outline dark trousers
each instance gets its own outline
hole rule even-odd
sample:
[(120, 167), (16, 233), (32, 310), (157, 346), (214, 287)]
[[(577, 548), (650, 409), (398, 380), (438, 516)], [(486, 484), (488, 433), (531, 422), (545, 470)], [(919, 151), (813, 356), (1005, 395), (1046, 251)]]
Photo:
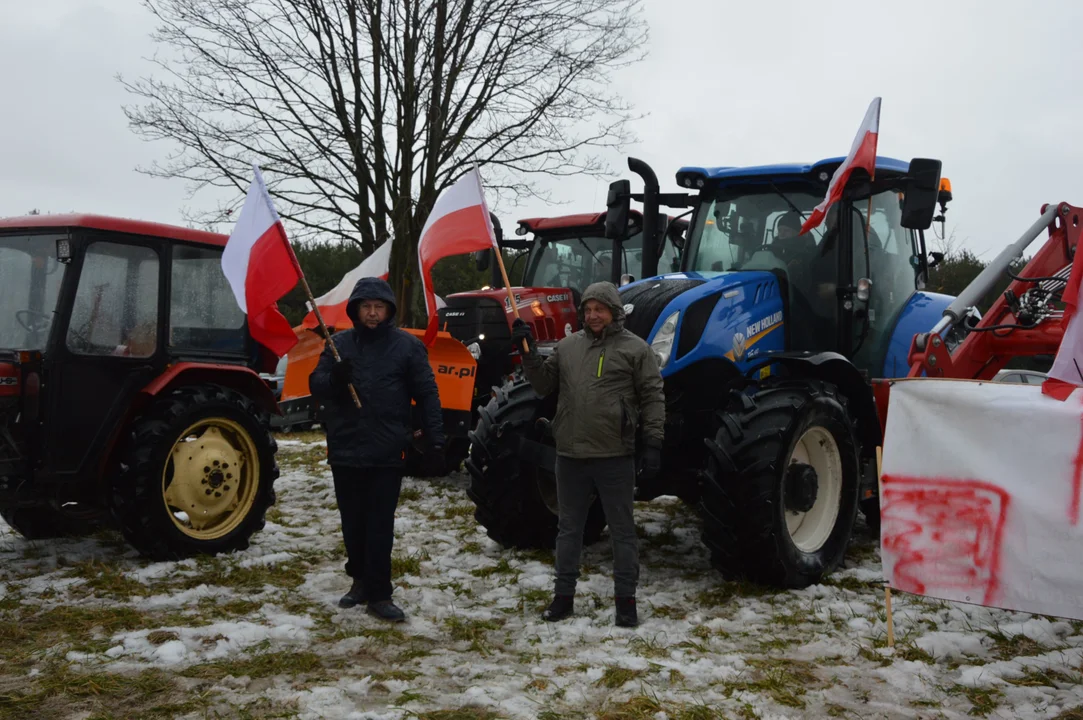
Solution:
[(555, 559), (556, 580), (555, 593), (561, 595), (574, 595), (579, 574), (584, 527), (595, 492), (600, 497), (611, 536), (614, 571), (614, 588), (616, 597), (635, 596), (639, 573), (638, 545), (633, 514), (635, 475), (635, 462), (633, 456), (589, 459), (576, 459), (558, 456), (556, 464), (556, 475), (559, 515)]
[(376, 602), (390, 599), (392, 594), (391, 575), (391, 559), (394, 537), (394, 517), (401, 489), (402, 471), (396, 468), (371, 468), (363, 469), (339, 467), (332, 469), (336, 497), (341, 519), (343, 536), (347, 554), (346, 573), (353, 578), (362, 580), (367, 600)]

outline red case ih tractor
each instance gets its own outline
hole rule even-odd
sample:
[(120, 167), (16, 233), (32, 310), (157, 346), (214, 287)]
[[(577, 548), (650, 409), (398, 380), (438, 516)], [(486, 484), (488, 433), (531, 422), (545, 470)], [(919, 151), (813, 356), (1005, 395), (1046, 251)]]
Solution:
[(84, 534), (102, 525), (114, 524), (141, 553), (159, 560), (247, 548), (250, 536), (263, 527), (265, 511), (275, 502), (276, 444), (268, 425), (269, 414), (277, 412), (274, 396), (257, 372), (273, 370), (277, 358), (254, 342), (220, 267), (226, 236), (177, 227), (88, 215), (59, 215), (0, 219), (0, 515), (17, 531), (31, 539)]

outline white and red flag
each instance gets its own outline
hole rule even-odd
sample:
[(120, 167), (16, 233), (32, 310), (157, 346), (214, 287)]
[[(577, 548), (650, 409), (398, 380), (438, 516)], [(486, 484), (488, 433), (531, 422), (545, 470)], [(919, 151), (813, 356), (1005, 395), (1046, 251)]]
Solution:
[(253, 165), (254, 178), (239, 216), (222, 255), (222, 268), (241, 310), (246, 313), (250, 333), (254, 339), (280, 357), (286, 354), (297, 342), (297, 337), (286, 318), (278, 310), (277, 301), (293, 289), (303, 275), (257, 165)]
[[(387, 240), (352, 270), (345, 274), (341, 281), (330, 291), (315, 299), (315, 303), (327, 327), (333, 328), (346, 329), (352, 326), (352, 321), (348, 316), (346, 310), (349, 298), (356, 284), (361, 278), (372, 277), (387, 280), (389, 275), (389, 264), (392, 242)], [(304, 328), (314, 328), (319, 325), (314, 312), (310, 310), (302, 323)]]
[(877, 97), (871, 102), (849, 152), (842, 164), (837, 168), (830, 181), (825, 199), (815, 208), (800, 230), (800, 234), (804, 234), (820, 225), (831, 205), (841, 198), (847, 182), (854, 169), (863, 168), (873, 177), (875, 173), (876, 156), (881, 98)]
[(451, 186), (442, 192), (429, 215), (421, 235), (418, 247), (418, 256), (424, 293), (428, 314), (428, 324), (423, 341), (430, 346), (435, 339), (438, 328), (438, 301), (434, 293), (431, 271), (436, 262), (444, 257), (488, 249), (499, 250), (482, 188), (480, 174), (475, 166)]
[(1083, 252), (1076, 251), (1068, 281), (1062, 295), (1062, 300), (1065, 305), (1062, 322), (1065, 329), (1058, 351), (1047, 380), (1042, 384), (1042, 392), (1063, 401), (1078, 387), (1083, 385), (1083, 323), (1078, 312), (1079, 292), (1083, 274)]

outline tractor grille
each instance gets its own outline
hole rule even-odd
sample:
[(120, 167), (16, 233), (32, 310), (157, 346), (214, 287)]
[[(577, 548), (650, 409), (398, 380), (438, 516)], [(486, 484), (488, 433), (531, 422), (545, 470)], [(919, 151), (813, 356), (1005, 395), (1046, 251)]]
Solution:
[(722, 293), (721, 289), (697, 300), (691, 304), (685, 312), (681, 325), (681, 329), (678, 338), (675, 358), (679, 359), (691, 351), (698, 343), (716, 305)]
[(703, 280), (681, 279), (661, 279), (642, 282), (622, 292), (621, 296), (624, 303), (634, 305), (634, 311), (625, 319), (625, 327), (639, 337), (646, 339), (661, 314), (670, 301), (679, 295), (703, 283)]

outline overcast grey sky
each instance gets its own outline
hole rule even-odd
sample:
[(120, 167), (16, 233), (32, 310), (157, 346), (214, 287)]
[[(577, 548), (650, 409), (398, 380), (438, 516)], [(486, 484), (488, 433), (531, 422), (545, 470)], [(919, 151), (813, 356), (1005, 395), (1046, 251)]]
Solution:
[[(955, 193), (947, 224), (961, 242), (987, 259), (1034, 221), (1041, 203), (1065, 200), (1083, 205), (1080, 73), (1083, 62), (1083, 2), (1057, 2), (790, 2), (707, 0), (645, 0), (645, 12), (652, 31), (648, 59), (615, 77), (618, 90), (648, 116), (633, 127), (640, 141), (612, 160), (615, 170), (627, 176), (625, 158), (631, 154), (652, 163), (665, 189), (675, 190), (674, 173), (681, 165), (740, 165), (813, 160), (845, 154), (871, 97), (883, 96), (879, 153), (904, 159), (916, 156), (940, 157)], [(0, 216), (22, 214), (31, 209), (93, 212), (180, 223), (182, 207), (211, 208), (216, 200), (207, 194), (188, 198), (183, 183), (147, 178), (134, 169), (170, 152), (168, 145), (143, 142), (129, 131), (120, 105), (131, 100), (113, 77), (118, 73), (133, 77), (146, 72), (154, 21), (136, 0), (0, 0)], [(607, 183), (585, 179), (560, 182), (551, 189), (559, 207), (535, 204), (497, 209), (507, 228), (519, 217), (601, 209)]]

